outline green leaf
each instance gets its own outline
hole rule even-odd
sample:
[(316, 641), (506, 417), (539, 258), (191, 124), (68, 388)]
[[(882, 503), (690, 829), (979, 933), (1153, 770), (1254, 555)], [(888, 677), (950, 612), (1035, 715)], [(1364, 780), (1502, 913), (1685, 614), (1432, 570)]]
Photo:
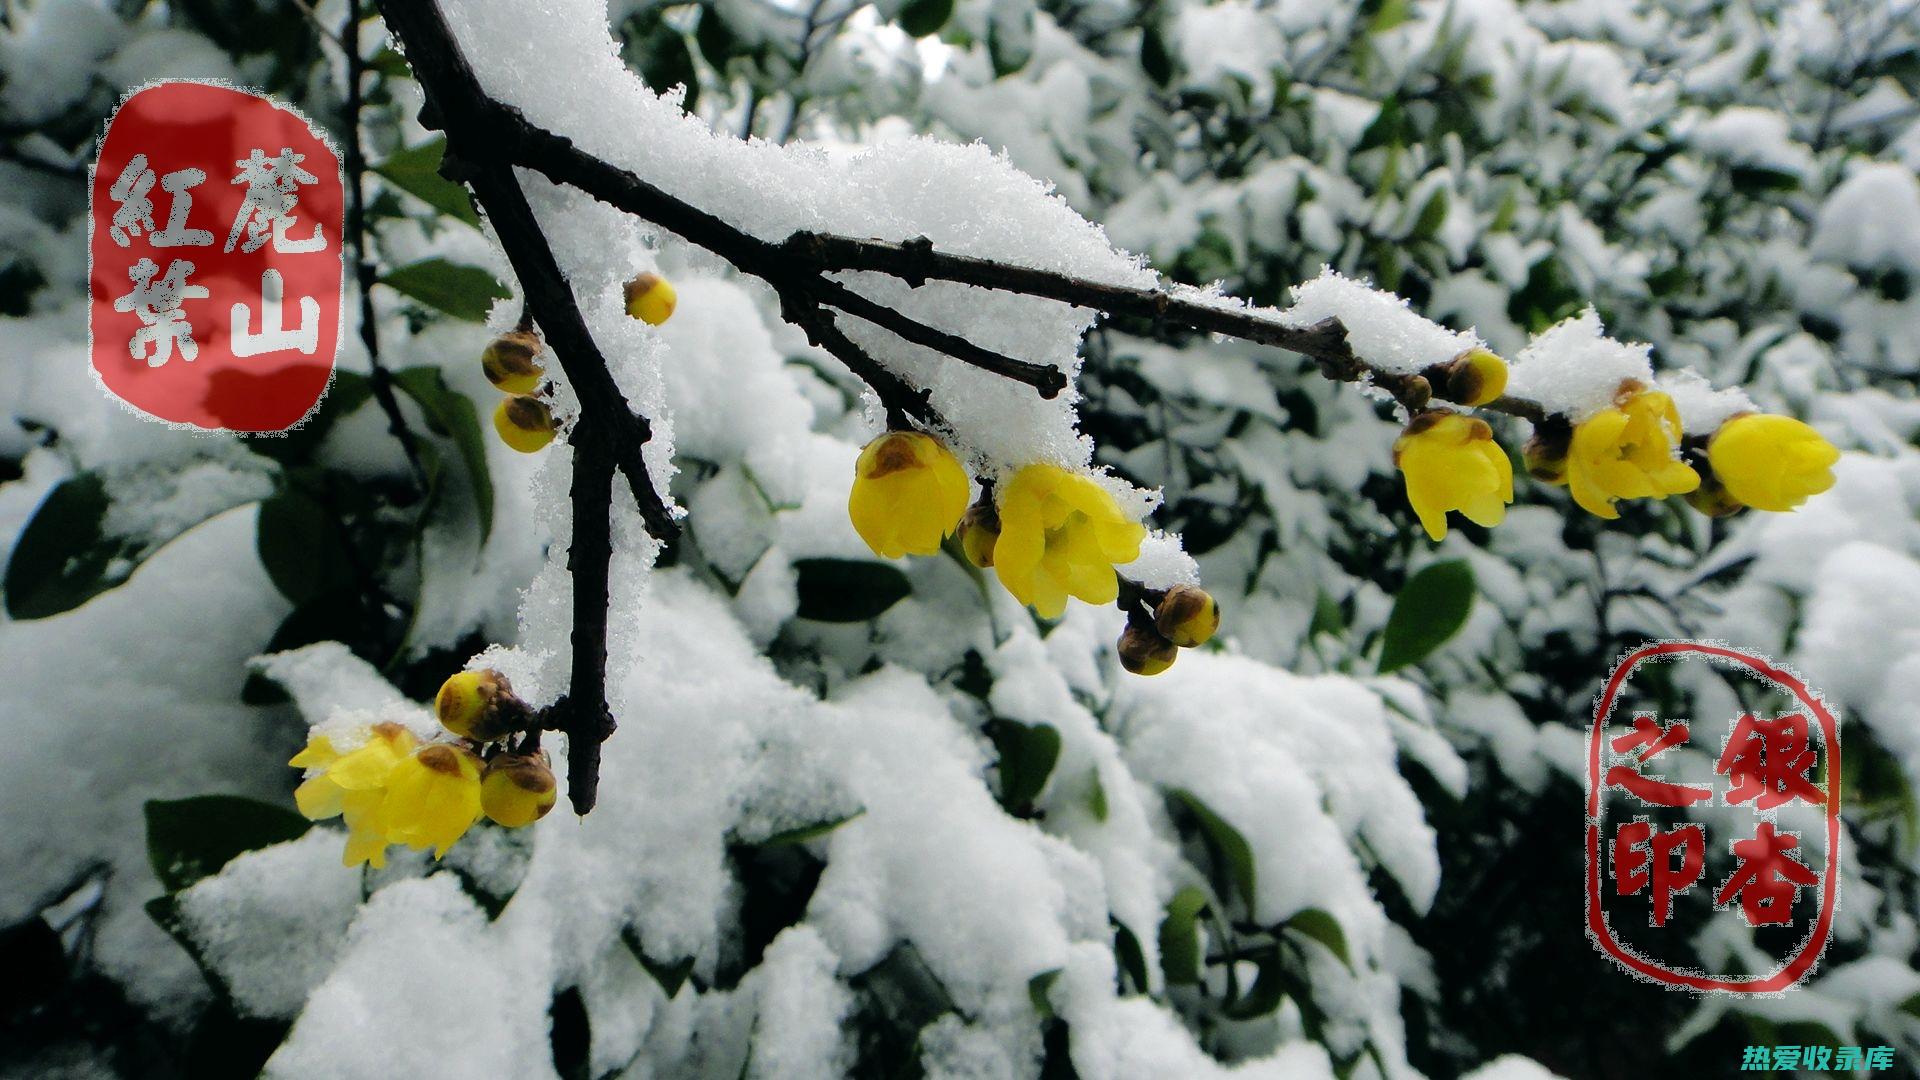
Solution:
[(412, 73), (402, 54), (390, 47), (383, 47), (368, 60), (369, 68), (389, 78), (411, 78)]
[(1000, 800), (1003, 806), (1016, 815), (1027, 814), (1043, 789), (1058, 759), (1062, 741), (1058, 729), (1046, 724), (1029, 725), (1007, 720), (997, 719), (988, 723), (986, 730), (999, 752)]
[(716, 6), (707, 5), (701, 7), (695, 31), (695, 41), (701, 55), (716, 70), (724, 70), (728, 61), (743, 51), (740, 39)]
[(1901, 1011), (1916, 1017), (1920, 1017), (1920, 993), (1915, 993), (1903, 1001), (1897, 1008)]
[(1245, 994), (1227, 1006), (1224, 1013), (1232, 1019), (1241, 1020), (1253, 1019), (1273, 1013), (1285, 998), (1286, 977), (1278, 948), (1270, 947), (1244, 957), (1255, 964), (1257, 974), (1253, 985)]
[(866, 809), (862, 808), (850, 814), (834, 819), (786, 830), (776, 833), (752, 845), (758, 847), (765, 847), (804, 843), (827, 835), (864, 814)]
[(262, 564), (277, 589), (293, 604), (302, 605), (329, 591), (352, 586), (351, 556), (339, 536), (339, 525), (325, 507), (307, 493), (294, 487), (263, 501), (257, 519), (256, 550)]
[(845, 623), (874, 619), (910, 594), (911, 587), (905, 574), (893, 565), (871, 560), (828, 558), (795, 559), (799, 617), (824, 622)]
[(1256, 883), (1254, 858), (1250, 846), (1242, 834), (1195, 795), (1183, 789), (1173, 789), (1168, 792), (1169, 799), (1189, 813), (1198, 823), (1216, 864), (1216, 873), (1224, 873), (1233, 891), (1237, 893), (1250, 913), (1253, 909)]
[(128, 541), (109, 539), (102, 534), (102, 525), (109, 502), (102, 479), (95, 473), (82, 473), (57, 485), (42, 502), (22, 532), (9, 559), (4, 580), (7, 613), (16, 620), (41, 618), (67, 611), (126, 581), (138, 562), (120, 559)]
[(1434, 237), (1444, 222), (1449, 209), (1449, 196), (1446, 188), (1436, 188), (1423, 207), (1413, 227), (1411, 234), (1414, 238), (1427, 239)]
[(1307, 629), (1307, 639), (1311, 640), (1324, 633), (1338, 635), (1345, 630), (1346, 620), (1339, 604), (1322, 590), (1317, 594), (1314, 612)]
[[(1409, 142), (1410, 126), (1398, 97), (1389, 97), (1382, 101), (1379, 113), (1363, 133), (1353, 152), (1358, 153), (1378, 147), (1392, 145), (1403, 145)], [(1392, 186), (1384, 183), (1383, 188)]]
[(1062, 973), (1063, 969), (1056, 968), (1037, 974), (1029, 980), (1029, 996), (1036, 1013), (1044, 1020), (1054, 1018), (1055, 1012), (1049, 998), (1050, 989)]
[(77, 474), (52, 489), (21, 532), (8, 561), (2, 583), (7, 613), (17, 621), (44, 618), (70, 610), (127, 581), (142, 563), (170, 541), (203, 522), (257, 497), (246, 484), (228, 485), (228, 497), (199, 499), (193, 515), (168, 515), (147, 532), (110, 534), (105, 531), (113, 498), (107, 478), (92, 471)]
[(905, 33), (915, 38), (924, 37), (938, 32), (949, 21), (954, 9), (954, 0), (907, 0), (899, 12), (898, 24)]
[(1382, 675), (1420, 661), (1453, 636), (1467, 620), (1475, 597), (1475, 580), (1469, 564), (1463, 560), (1450, 560), (1429, 565), (1409, 579), (1397, 596), (1384, 631), (1382, 652), (1377, 669)]
[(1284, 930), (1304, 936), (1322, 944), (1336, 956), (1351, 970), (1352, 964), (1346, 939), (1342, 927), (1332, 915), (1324, 910), (1310, 908), (1299, 911), (1282, 926)]
[(588, 1080), (593, 1075), (590, 1064), (591, 1028), (588, 1012), (579, 988), (575, 985), (554, 996), (549, 1007), (549, 1038), (554, 1071), (561, 1080)]
[(1110, 917), (1110, 922), (1114, 930), (1114, 951), (1117, 963), (1116, 982), (1123, 976), (1132, 983), (1135, 993), (1145, 993), (1149, 986), (1147, 967), (1143, 949), (1137, 936), (1124, 924)]
[(681, 32), (661, 19), (664, 6), (644, 8), (628, 19), (622, 27), (623, 56), (631, 66), (637, 69), (648, 86), (662, 94), (678, 84), (686, 89), (683, 107), (691, 113), (697, 103), (700, 85), (697, 68), (690, 48)]
[(1106, 793), (1097, 767), (1088, 770), (1089, 781), (1087, 795), (1087, 806), (1096, 821), (1104, 823), (1109, 815), (1109, 805)]
[(1171, 52), (1158, 25), (1145, 26), (1140, 47), (1140, 64), (1142, 69), (1158, 86), (1166, 87), (1174, 75), (1174, 63)]
[(305, 833), (311, 823), (290, 809), (241, 796), (209, 795), (176, 800), (155, 800), (145, 803), (148, 856), (155, 874), (169, 894), (179, 891), (220, 870), (231, 859), (243, 853), (297, 838)]
[(1179, 891), (1169, 902), (1159, 930), (1161, 964), (1166, 982), (1171, 985), (1188, 985), (1199, 983), (1202, 957), (1198, 921), (1210, 902), (1206, 891), (1196, 886), (1187, 886)]
[(421, 406), (432, 432), (453, 439), (467, 474), (474, 499), (482, 546), (489, 539), (494, 516), (494, 493), (487, 461), (483, 431), (473, 401), (448, 386), (441, 371), (434, 367), (419, 366), (396, 371), (393, 376), (393, 383)]
[(1376, 34), (1390, 30), (1411, 18), (1411, 0), (1384, 0), (1372, 14), (1367, 25), (1368, 32)]
[(902, 942), (873, 967), (849, 979), (850, 986), (871, 1006), (879, 1025), (896, 1045), (911, 1045), (920, 1031), (941, 1016), (955, 1011), (956, 1006), (948, 991), (931, 970), (911, 942)]
[(494, 300), (508, 298), (509, 292), (487, 271), (474, 267), (457, 264), (435, 257), (394, 268), (378, 280), (384, 284), (418, 301), (456, 318), (477, 323), (484, 323)]
[(1031, 7), (1022, 7), (1016, 14), (1001, 6), (995, 6), (989, 14), (987, 39), (988, 55), (997, 79), (1021, 70), (1031, 61), (1034, 50), (1034, 17)]
[(1772, 194), (1781, 194), (1796, 191), (1801, 187), (1801, 178), (1794, 173), (1757, 166), (1733, 166), (1728, 173), (1734, 190), (1750, 197)]
[(644, 948), (635, 927), (627, 926), (621, 932), (621, 939), (633, 955), (655, 980), (669, 1000), (673, 999), (691, 974), (695, 960), (689, 957), (670, 964), (664, 964), (650, 958)]
[(413, 147), (401, 149), (371, 170), (396, 186), (445, 214), (475, 226), (479, 225), (479, 218), (464, 187), (445, 179), (439, 172), (445, 148), (445, 137), (436, 137)]

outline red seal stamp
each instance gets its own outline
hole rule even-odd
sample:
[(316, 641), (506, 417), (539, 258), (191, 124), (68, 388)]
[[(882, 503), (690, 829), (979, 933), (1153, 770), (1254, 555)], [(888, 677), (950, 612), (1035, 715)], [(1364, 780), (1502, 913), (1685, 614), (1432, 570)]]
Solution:
[[(1639, 978), (1698, 991), (1772, 994), (1795, 986), (1813, 970), (1830, 939), (1839, 886), (1841, 745), (1837, 718), (1825, 701), (1796, 674), (1764, 656), (1714, 643), (1671, 641), (1644, 645), (1622, 657), (1598, 698), (1588, 746), (1586, 838), (1587, 934), (1602, 953)], [(1711, 721), (1661, 717), (1633, 690), (1636, 672), (1681, 664), (1711, 664), (1733, 680), (1753, 679), (1767, 707), (1741, 710), (1704, 733)], [(1712, 918), (1736, 919), (1780, 947), (1772, 970), (1710, 973), (1675, 957), (1690, 947), (1680, 923), (1691, 921), (1695, 928)], [(1672, 683), (1673, 671), (1642, 677)]]
[(282, 431), (299, 423), (325, 395), (338, 347), (342, 309), (344, 188), (338, 155), (306, 118), (263, 96), (224, 85), (170, 80), (146, 87), (125, 98), (110, 120), (92, 176), (90, 195), (90, 333), (92, 367), (103, 388), (142, 415), (177, 425), (248, 432)]

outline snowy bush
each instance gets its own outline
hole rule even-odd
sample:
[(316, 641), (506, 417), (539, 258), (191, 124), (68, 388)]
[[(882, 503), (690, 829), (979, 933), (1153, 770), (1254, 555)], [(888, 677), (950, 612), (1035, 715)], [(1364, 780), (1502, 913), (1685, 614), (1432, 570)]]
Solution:
[[(1489, 0), (833, 3), (439, 0), (486, 96), (736, 230), (735, 256), (612, 205), (458, 126), (478, 97), (437, 101), (419, 45), (348, 2), (25, 0), (0, 16), (0, 280), (13, 362), (0, 370), (5, 830), (9, 1069), (299, 1076), (1529, 1076), (1730, 1070), (1746, 1043), (1882, 1043), (1920, 1053), (1920, 863), (1916, 859), (1920, 436), (1920, 29), (1909, 6), (1834, 0), (1713, 6)], [(320, 414), (286, 439), (185, 435), (126, 415), (86, 375), (86, 162), (119, 94), (157, 76), (219, 77), (268, 88), (365, 150), (348, 168), (366, 196), (340, 374)], [(1584, 941), (1577, 833), (1593, 692), (1621, 649), (1661, 636), (1728, 639), (1791, 661), (1846, 711), (1848, 830), (1837, 941), (1809, 985), (1781, 998), (1687, 998), (1621, 976)], [(343, 868), (344, 829), (296, 814), (289, 760), (313, 739), (349, 751), (379, 724), (432, 743), (437, 687), (461, 670), (499, 672), (533, 720), (509, 740), (531, 754), (544, 715), (563, 808), (522, 829), (478, 822), (439, 857), (403, 845)], [(1072, 561), (1061, 593), (974, 556), (942, 491), (912, 541), (897, 503), (861, 511), (861, 450), (898, 428), (928, 433), (1009, 537), (1027, 476), (1069, 477), (1081, 516), (1148, 535)], [(795, 233), (907, 243), (1181, 306), (1072, 303), (930, 275), (753, 263)], [(1701, 514), (1761, 505), (1725, 432), (1754, 412), (1799, 418), (1842, 451), (1830, 488), (1793, 513)], [(437, 173), (446, 146), (523, 191), (607, 377), (597, 384), (536, 302), (491, 180), (466, 191)], [(482, 350), (535, 323), (549, 386), (528, 455), (493, 438)], [(1659, 435), (1641, 491), (1581, 463), (1611, 413)], [(1224, 614), (1216, 639), (1176, 651), (1150, 609), (1173, 586), (1204, 586)], [(972, 361), (818, 302), (816, 279), (992, 354)], [(1708, 676), (1665, 687), (1675, 716), (1731, 716), (1752, 689)], [(604, 618), (606, 741), (580, 696), (582, 611)], [(1689, 947), (1710, 966), (1771, 945), (1706, 920)], [(643, 451), (611, 460), (622, 402), (652, 423)], [(579, 590), (581, 551), (603, 530), (607, 602)], [(644, 274), (672, 283), (671, 319), (632, 300)], [(582, 460), (613, 503), (581, 530)], [(1179, 659), (1146, 679), (1128, 636)]]

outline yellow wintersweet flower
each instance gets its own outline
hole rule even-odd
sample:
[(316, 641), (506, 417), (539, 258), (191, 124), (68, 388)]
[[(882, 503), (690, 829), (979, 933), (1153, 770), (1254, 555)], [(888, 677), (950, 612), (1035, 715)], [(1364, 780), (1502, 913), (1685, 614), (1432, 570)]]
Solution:
[(1619, 517), (1614, 500), (1656, 497), (1693, 492), (1699, 485), (1699, 476), (1673, 454), (1682, 431), (1677, 409), (1667, 393), (1642, 390), (1574, 427), (1567, 463), (1567, 477), (1574, 500), (1590, 512), (1609, 520)]
[(443, 743), (431, 743), (395, 765), (388, 783), (386, 795), (377, 812), (378, 822), (388, 842), (405, 844), (416, 849), (432, 847), (437, 860), (474, 824), (481, 814), (481, 761), (467, 749)]
[(938, 551), (942, 539), (953, 532), (968, 505), (969, 483), (966, 473), (952, 453), (934, 438), (919, 432), (890, 431), (869, 442), (859, 456), (848, 506), (851, 521), (867, 545), (883, 558), (897, 558), (906, 554), (931, 555)]
[(366, 862), (377, 868), (385, 866), (384, 852), (387, 842), (377, 814), (387, 793), (388, 782), (398, 764), (412, 753), (418, 743), (412, 733), (396, 723), (374, 724), (361, 746), (342, 754), (327, 736), (318, 736), (288, 763), (295, 767), (320, 769), (295, 790), (296, 805), (303, 815), (315, 821), (341, 815), (350, 832), (342, 860), (349, 867)]
[(1062, 615), (1069, 594), (1091, 604), (1108, 604), (1116, 600), (1118, 584), (1113, 566), (1136, 560), (1147, 529), (1124, 515), (1114, 497), (1088, 476), (1041, 463), (1023, 467), (1005, 487), (999, 498), (1000, 533), (993, 550), (993, 567), (1008, 592), (1046, 618)]
[(1404, 476), (1408, 498), (1427, 533), (1435, 542), (1444, 539), (1448, 532), (1447, 513), (1457, 510), (1470, 520), (1487, 527), (1500, 524), (1513, 497), (1511, 460), (1493, 438), (1491, 428), (1483, 420), (1449, 412), (1428, 412), (1416, 417), (1394, 444), (1394, 460)]
[(1708, 445), (1708, 459), (1715, 476), (1738, 502), (1759, 510), (1785, 512), (1794, 509), (1811, 496), (1827, 491), (1836, 482), (1830, 467), (1840, 458), (1840, 451), (1808, 425), (1792, 417), (1750, 413), (1730, 418), (1719, 427)]

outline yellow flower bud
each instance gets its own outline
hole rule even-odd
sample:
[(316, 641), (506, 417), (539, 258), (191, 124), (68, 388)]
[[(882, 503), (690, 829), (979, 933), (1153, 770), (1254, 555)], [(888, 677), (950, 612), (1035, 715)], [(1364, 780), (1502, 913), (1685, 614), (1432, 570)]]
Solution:
[(1147, 676), (1159, 674), (1172, 666), (1178, 655), (1178, 650), (1174, 643), (1165, 638), (1151, 625), (1130, 620), (1115, 646), (1123, 667), (1133, 674)]
[(394, 767), (383, 802), (378, 811), (378, 822), (388, 842), (404, 844), (415, 849), (434, 848), (434, 858), (441, 858), (481, 815), (481, 760), (465, 748), (436, 742), (423, 747)]
[(867, 546), (884, 558), (898, 558), (906, 554), (931, 555), (938, 551), (942, 539), (953, 532), (968, 503), (969, 483), (966, 473), (952, 453), (930, 436), (918, 432), (890, 431), (869, 442), (858, 457), (848, 505), (850, 519)]
[(497, 388), (509, 394), (529, 394), (538, 389), (545, 375), (544, 369), (535, 358), (543, 346), (538, 335), (529, 330), (515, 330), (493, 340), (482, 352), (482, 368), (488, 379)]
[(386, 836), (379, 824), (379, 809), (385, 798), (389, 781), (398, 764), (412, 754), (418, 742), (407, 729), (391, 722), (372, 726), (359, 746), (342, 754), (327, 736), (318, 736), (288, 763), (294, 766), (318, 769), (295, 790), (295, 803), (302, 814), (315, 821), (341, 815), (350, 832), (342, 861), (349, 867), (367, 862), (377, 869), (385, 865)]
[(1734, 500), (1756, 509), (1775, 512), (1792, 511), (1809, 497), (1827, 491), (1836, 482), (1831, 470), (1841, 453), (1812, 427), (1792, 417), (1750, 413), (1730, 418), (1719, 427), (1708, 445), (1708, 456), (1713, 472)]
[(1656, 497), (1692, 492), (1699, 486), (1699, 476), (1674, 454), (1682, 432), (1678, 412), (1671, 398), (1663, 392), (1629, 390), (1618, 404), (1575, 426), (1569, 450), (1567, 472), (1571, 492), (1578, 505), (1605, 519), (1618, 518), (1615, 500)]
[(514, 694), (506, 677), (493, 670), (461, 671), (448, 678), (436, 694), (435, 704), (436, 717), (447, 730), (458, 736), (480, 742), (499, 739), (519, 729), (526, 717), (526, 708)]
[(663, 277), (647, 271), (626, 284), (624, 293), (626, 310), (629, 316), (655, 326), (661, 325), (672, 316), (677, 302), (677, 294), (672, 285)]
[(1434, 366), (1423, 373), (1439, 397), (1468, 406), (1484, 405), (1497, 399), (1504, 393), (1508, 378), (1508, 368), (1504, 360), (1489, 350), (1476, 347), (1465, 352), (1448, 363)]
[(1000, 534), (1000, 526), (997, 512), (991, 503), (983, 500), (971, 506), (961, 520), (959, 527), (959, 535), (963, 551), (971, 564), (983, 569), (992, 567), (994, 548)]
[(1429, 412), (1418, 415), (1394, 444), (1394, 460), (1404, 476), (1408, 498), (1428, 535), (1437, 542), (1448, 534), (1447, 512), (1456, 510), (1472, 521), (1492, 528), (1504, 519), (1506, 505), (1513, 500), (1511, 463), (1483, 420), (1449, 412)]
[(993, 551), (995, 574), (1014, 597), (1048, 619), (1062, 615), (1069, 595), (1096, 606), (1113, 602), (1118, 594), (1118, 580), (1113, 567), (1136, 560), (1147, 529), (1124, 514), (1114, 497), (1089, 476), (1043, 463), (1023, 467), (1000, 493), (998, 508), (1001, 530)]
[(1160, 635), (1180, 647), (1194, 647), (1206, 643), (1217, 631), (1220, 621), (1220, 612), (1215, 599), (1205, 590), (1193, 585), (1179, 584), (1169, 589), (1156, 608), (1155, 625)]
[(509, 828), (523, 827), (545, 816), (556, 803), (557, 785), (545, 754), (535, 755), (500, 754), (488, 762), (481, 784), (481, 805), (485, 816), (496, 823)]
[(493, 413), (493, 421), (497, 432), (505, 443), (514, 450), (524, 453), (535, 453), (550, 443), (555, 435), (556, 427), (551, 411), (545, 402), (533, 397), (521, 395), (505, 398)]

